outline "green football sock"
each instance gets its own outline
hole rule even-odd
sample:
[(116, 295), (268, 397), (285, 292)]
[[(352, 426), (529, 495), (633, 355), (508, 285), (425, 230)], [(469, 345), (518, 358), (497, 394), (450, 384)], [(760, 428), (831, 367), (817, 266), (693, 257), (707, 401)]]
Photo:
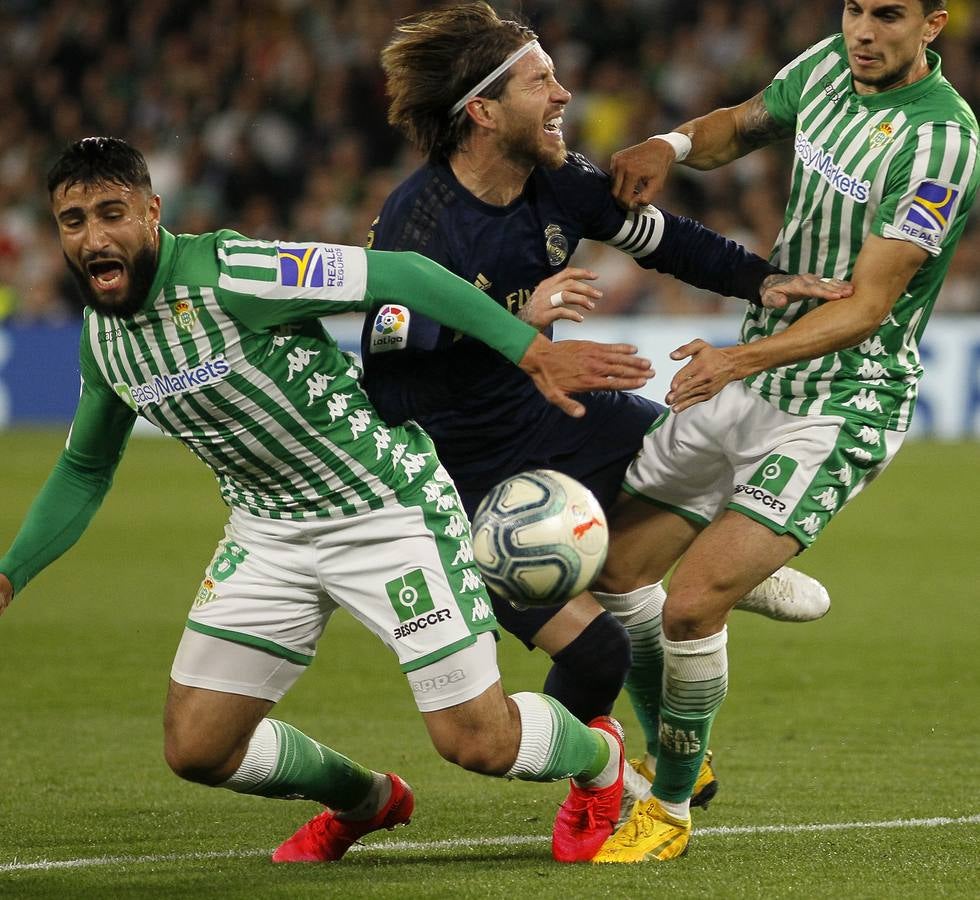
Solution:
[(357, 806), (368, 794), (374, 783), (374, 773), (304, 734), (289, 724), (271, 719), (264, 719), (254, 733), (244, 760), (238, 771), (223, 786), (241, 793), (248, 793), (271, 798), (313, 800), (337, 810), (348, 810)]
[(654, 758), (658, 756), (659, 738), (659, 717), (662, 695), (662, 685), (664, 658), (661, 643), (661, 625), (659, 615), (656, 620), (626, 628), (631, 640), (632, 662), (625, 684), (627, 693), (644, 736), (647, 753)]
[(625, 594), (610, 594), (594, 591), (595, 599), (617, 618), (625, 628), (630, 638), (632, 661), (625, 685), (628, 696), (644, 735), (646, 751), (653, 758), (657, 758), (659, 741), (659, 715), (661, 703), (664, 659), (661, 641), (661, 614), (666, 594), (660, 582)]
[(706, 750), (713, 720), (727, 693), (727, 629), (706, 638), (691, 641), (675, 642), (664, 639), (666, 676), (663, 703), (660, 713), (660, 738), (656, 772), (652, 793), (660, 799), (675, 803), (686, 803), (691, 796)]
[(521, 742), (516, 761), (505, 776), (528, 781), (551, 782), (572, 777), (583, 782), (592, 780), (602, 773), (610, 759), (610, 745), (600, 732), (585, 725), (554, 699), (542, 694), (523, 692), (510, 696), (520, 710), (522, 730)]

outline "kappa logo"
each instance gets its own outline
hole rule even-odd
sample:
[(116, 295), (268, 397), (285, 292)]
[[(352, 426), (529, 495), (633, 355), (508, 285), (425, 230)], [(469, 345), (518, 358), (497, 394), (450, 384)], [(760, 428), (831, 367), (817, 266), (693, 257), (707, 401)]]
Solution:
[(490, 620), (493, 616), (492, 609), (484, 597), (477, 597), (474, 602), (472, 610), (471, 621), (475, 623)]
[(411, 311), (404, 307), (392, 304), (387, 304), (380, 309), (375, 317), (371, 333), (370, 348), (370, 353), (379, 353), (406, 348), (411, 318)]

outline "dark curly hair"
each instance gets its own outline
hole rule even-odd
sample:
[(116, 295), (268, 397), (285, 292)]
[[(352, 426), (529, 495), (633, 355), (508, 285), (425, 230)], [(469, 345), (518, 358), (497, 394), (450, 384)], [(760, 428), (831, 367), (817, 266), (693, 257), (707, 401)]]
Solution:
[(73, 143), (63, 150), (49, 171), (47, 178), (48, 193), (52, 196), (59, 186), (69, 187), (77, 183), (88, 185), (113, 183), (152, 192), (151, 180), (145, 159), (139, 151), (120, 138), (99, 136), (84, 138)]

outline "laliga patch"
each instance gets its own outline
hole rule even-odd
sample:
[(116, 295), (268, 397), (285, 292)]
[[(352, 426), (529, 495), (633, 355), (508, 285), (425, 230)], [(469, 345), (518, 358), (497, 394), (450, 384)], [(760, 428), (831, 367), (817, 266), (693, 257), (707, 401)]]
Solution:
[(948, 227), (959, 192), (956, 188), (936, 182), (926, 181), (919, 185), (908, 212), (900, 228), (902, 232), (932, 247), (938, 247)]
[(375, 317), (371, 333), (370, 348), (370, 353), (379, 353), (403, 349), (407, 346), (407, 342), (411, 315), (410, 310), (404, 307), (392, 304), (387, 304), (380, 309)]

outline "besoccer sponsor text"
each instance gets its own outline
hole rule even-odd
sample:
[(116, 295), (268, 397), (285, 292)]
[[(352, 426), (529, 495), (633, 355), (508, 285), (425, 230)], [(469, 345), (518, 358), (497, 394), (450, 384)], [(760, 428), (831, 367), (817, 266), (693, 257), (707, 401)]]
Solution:
[(452, 612), (448, 609), (438, 609), (408, 621), (396, 627), (393, 631), (393, 636), (397, 639), (401, 639), (409, 636), (409, 635), (452, 618)]
[(743, 494), (778, 513), (785, 512), (787, 508), (785, 503), (768, 491), (760, 487), (746, 484), (736, 484), (734, 491), (735, 496)]

